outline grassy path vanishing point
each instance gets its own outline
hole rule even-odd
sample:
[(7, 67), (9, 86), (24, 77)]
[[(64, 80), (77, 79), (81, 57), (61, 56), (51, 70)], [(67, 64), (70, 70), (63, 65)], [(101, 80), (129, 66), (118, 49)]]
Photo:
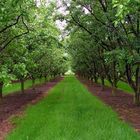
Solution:
[(7, 140), (140, 140), (140, 135), (135, 132), (129, 125), (119, 120), (117, 114), (109, 107), (104, 104), (98, 99), (88, 92), (88, 90), (74, 77), (67, 77), (57, 85), (50, 91), (48, 96), (35, 105), (29, 106), (25, 112), (25, 115), (21, 118), (17, 118), (13, 120), (17, 127), (7, 136)]

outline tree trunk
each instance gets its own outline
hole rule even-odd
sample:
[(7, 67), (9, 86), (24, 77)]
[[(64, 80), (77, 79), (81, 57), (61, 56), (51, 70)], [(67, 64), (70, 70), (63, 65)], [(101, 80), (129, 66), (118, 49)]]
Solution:
[(104, 84), (105, 86), (104, 78), (101, 78), (102, 88), (103, 91), (104, 89)]
[(134, 103), (139, 106), (140, 104), (140, 67), (138, 65), (136, 72), (136, 87), (134, 99)]
[(92, 86), (93, 82), (93, 80), (92, 76), (89, 80), (89, 82)]
[(55, 79), (56, 75), (55, 73), (53, 76), (53, 79)]
[(0, 99), (2, 99), (3, 95), (2, 97), (3, 87), (3, 83), (0, 83)]
[(94, 78), (95, 83), (98, 83), (98, 79), (95, 75)]
[(45, 76), (45, 82), (47, 82), (47, 76)]
[(24, 95), (24, 80), (21, 80), (21, 91)]
[(91, 80), (92, 85), (94, 81), (93, 80), (93, 76), (91, 79)]
[(42, 80), (42, 77), (39, 77), (39, 81), (41, 84)]
[(136, 92), (134, 98), (134, 102), (136, 105), (140, 106), (140, 92)]
[(115, 95), (117, 86), (116, 85), (114, 82), (112, 85), (112, 95)]
[(32, 78), (32, 89), (35, 90), (35, 78)]
[(112, 94), (114, 97), (115, 93), (115, 88), (116, 87), (112, 86)]

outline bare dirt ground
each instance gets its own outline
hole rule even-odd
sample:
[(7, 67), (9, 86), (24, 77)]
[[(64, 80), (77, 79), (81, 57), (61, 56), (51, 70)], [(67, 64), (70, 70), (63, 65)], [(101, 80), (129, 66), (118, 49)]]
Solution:
[(0, 100), (0, 140), (3, 140), (5, 136), (13, 127), (12, 123), (10, 122), (10, 118), (17, 115), (22, 115), (23, 110), (30, 104), (34, 104), (42, 98), (47, 95), (48, 90), (55, 86), (62, 78), (58, 78), (54, 80), (51, 80), (51, 81), (41, 85), (36, 86), (36, 90), (33, 90), (30, 88), (24, 91), (26, 92), (23, 95), (20, 91), (8, 95), (3, 98), (1, 102)]
[(102, 89), (102, 86), (99, 84), (91, 83), (91, 81), (80, 78), (78, 78), (88, 89), (94, 95), (104, 102), (106, 104), (112, 107), (112, 109), (116, 111), (118, 114), (121, 120), (122, 120), (128, 123), (133, 127), (134, 127), (137, 132), (140, 132), (140, 107), (136, 106), (133, 102), (133, 95), (127, 93), (116, 89), (115, 95), (112, 95), (112, 91), (111, 87), (110, 87), (105, 86), (103, 91)]

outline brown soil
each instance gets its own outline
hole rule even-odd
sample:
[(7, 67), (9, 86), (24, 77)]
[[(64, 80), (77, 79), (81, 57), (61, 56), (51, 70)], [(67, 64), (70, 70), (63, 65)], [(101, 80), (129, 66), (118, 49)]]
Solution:
[(22, 115), (22, 111), (25, 109), (26, 105), (30, 104), (34, 104), (39, 100), (45, 96), (47, 95), (46, 92), (60, 81), (63, 78), (58, 78), (56, 79), (51, 81), (46, 83), (47, 84), (38, 85), (36, 86), (36, 90), (29, 89), (25, 90), (25, 93), (23, 94), (20, 92), (16, 92), (6, 96), (0, 101), (0, 140), (3, 140), (5, 135), (13, 128), (13, 125), (9, 121), (12, 116), (18, 115)]
[(137, 132), (140, 132), (140, 107), (136, 106), (133, 102), (133, 95), (127, 93), (117, 89), (116, 88), (115, 95), (112, 95), (112, 91), (111, 87), (109, 87), (105, 86), (103, 91), (101, 84), (100, 86), (100, 84), (91, 83), (91, 81), (80, 78), (78, 78), (88, 89), (88, 90), (100, 99), (106, 104), (110, 106), (118, 113), (120, 118), (128, 123), (133, 127), (134, 127)]

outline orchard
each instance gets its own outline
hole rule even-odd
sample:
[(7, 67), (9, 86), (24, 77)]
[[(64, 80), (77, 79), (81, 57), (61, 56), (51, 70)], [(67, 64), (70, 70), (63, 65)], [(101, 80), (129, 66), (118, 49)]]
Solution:
[(140, 0), (45, 0), (1, 0), (0, 5), (0, 140), (61, 140), (136, 140), (140, 140), (140, 63)]

